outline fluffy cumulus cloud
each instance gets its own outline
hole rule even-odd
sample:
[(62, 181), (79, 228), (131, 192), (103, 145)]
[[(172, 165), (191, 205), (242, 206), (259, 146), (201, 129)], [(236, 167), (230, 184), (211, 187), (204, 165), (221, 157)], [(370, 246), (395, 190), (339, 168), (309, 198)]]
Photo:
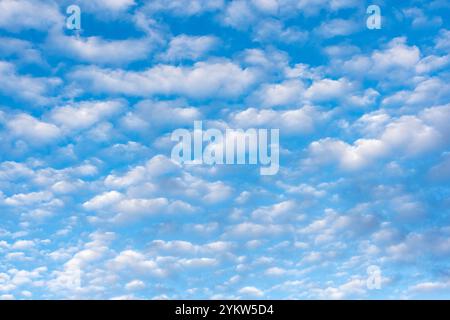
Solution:
[(55, 96), (52, 95), (54, 89), (56, 89), (61, 83), (61, 79), (54, 77), (42, 77), (19, 73), (15, 65), (6, 61), (0, 61), (0, 72), (1, 78), (0, 83), (1, 85), (0, 94), (18, 100), (22, 100), (22, 102), (40, 105), (46, 104), (52, 100), (55, 100)]
[(271, 109), (261, 109), (251, 108), (232, 114), (232, 122), (235, 127), (243, 128), (266, 127), (273, 127), (280, 128), (286, 134), (303, 134), (312, 132), (317, 125), (321, 123), (326, 116), (326, 114), (311, 106), (307, 106), (297, 109), (293, 109), (282, 111), (278, 111)]
[(168, 47), (167, 51), (162, 54), (161, 57), (162, 60), (170, 61), (191, 60), (197, 60), (205, 56), (218, 45), (219, 41), (216, 37), (212, 36), (190, 36), (182, 34), (171, 39)]
[(19, 114), (7, 122), (7, 126), (13, 138), (21, 138), (34, 143), (40, 144), (44, 144), (52, 141), (59, 138), (60, 132), (59, 128), (53, 124), (41, 121), (27, 114)]
[(147, 12), (151, 14), (158, 13), (162, 12), (170, 15), (181, 16), (195, 16), (210, 12), (214, 12), (219, 10), (223, 8), (225, 1), (223, 0), (177, 0), (173, 1), (169, 0), (156, 0), (158, 1), (153, 1), (144, 5), (141, 10)]
[[(4, 0), (0, 5), (0, 28), (3, 29), (14, 32), (18, 32), (31, 29), (33, 30), (44, 31), (56, 25), (62, 25), (63, 21), (63, 17), (56, 3), (52, 1), (30, 0), (17, 1), (13, 0)], [(39, 15), (35, 14), (39, 11)]]
[[(309, 147), (309, 152), (311, 157), (305, 160), (306, 163), (321, 163), (336, 160), (343, 169), (361, 169), (379, 159), (393, 155), (401, 157), (416, 156), (430, 152), (436, 149), (449, 146), (445, 138), (449, 131), (435, 122), (437, 120), (434, 115), (439, 111), (445, 117), (449, 115), (448, 105), (447, 107), (435, 107), (424, 110), (419, 116), (404, 115), (399, 118), (385, 124), (381, 132), (378, 136), (371, 138), (361, 138), (350, 144), (338, 139), (328, 137), (312, 143)], [(365, 123), (375, 120), (366, 118)], [(439, 120), (448, 121), (447, 117)], [(426, 120), (431, 120), (428, 124)]]
[[(448, 6), (441, 2), (408, 1), (396, 4), (381, 3), (381, 29), (367, 29), (365, 4), (354, 0), (153, 0), (83, 0), (77, 1), (1, 0), (0, 11), (0, 299), (337, 299), (448, 298), (450, 294), (448, 267), (450, 260), (450, 195), (447, 184), (450, 178), (450, 115)], [(279, 129), (279, 170), (275, 176), (261, 176), (259, 165), (201, 164), (195, 121), (202, 121), (203, 129), (238, 130), (223, 139), (204, 136), (203, 148), (218, 157), (221, 149), (255, 129)], [(192, 161), (181, 163), (170, 157), (177, 143), (171, 134), (179, 128), (192, 140)], [(81, 8), (81, 30), (66, 29), (67, 7), (75, 3)], [(245, 152), (248, 161), (255, 150), (256, 144)], [(370, 282), (377, 275), (379, 289), (374, 289)]]
[(109, 13), (118, 13), (125, 12), (136, 5), (135, 0), (92, 0), (88, 1), (84, 0), (79, 1), (79, 5), (88, 11), (91, 11), (96, 13), (100, 13), (104, 12)]
[(244, 68), (230, 61), (206, 61), (197, 63), (188, 67), (163, 64), (154, 66), (144, 71), (131, 71), (120, 69), (104, 69), (92, 66), (78, 68), (69, 75), (70, 79), (83, 91), (87, 86), (94, 92), (100, 93), (125, 95), (143, 97), (158, 95), (168, 96), (175, 95), (197, 98), (206, 98), (217, 97), (232, 98), (242, 95), (257, 79), (256, 71), (249, 68)]
[(153, 47), (157, 45), (157, 41), (152, 41), (146, 38), (136, 39), (130, 39), (110, 40), (95, 36), (73, 38), (75, 37), (66, 36), (55, 31), (49, 37), (47, 44), (48, 48), (56, 55), (60, 55), (77, 60), (97, 64), (126, 64), (135, 61), (143, 60), (147, 58)]
[(59, 106), (55, 108), (50, 112), (49, 117), (53, 123), (64, 129), (69, 130), (85, 129), (97, 123), (102, 120), (112, 116), (120, 112), (121, 109), (124, 109), (125, 103), (122, 101), (83, 101), (83, 102), (71, 105)]

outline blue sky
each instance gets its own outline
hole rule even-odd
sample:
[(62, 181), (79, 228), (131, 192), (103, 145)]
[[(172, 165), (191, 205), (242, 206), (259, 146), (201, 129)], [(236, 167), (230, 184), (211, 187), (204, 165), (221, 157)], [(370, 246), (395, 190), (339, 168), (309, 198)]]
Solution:
[[(4, 299), (56, 299), (79, 298), (106, 299), (361, 299), (450, 298), (450, 128), (450, 32), (448, 22), (450, 7), (449, 1), (265, 0), (78, 0), (0, 0), (0, 297)], [(257, 165), (181, 165), (171, 160), (171, 133), (178, 128), (192, 129), (195, 120), (201, 120), (207, 128), (280, 129), (280, 171), (275, 176), (261, 176)], [(73, 3), (81, 8), (81, 32), (66, 29), (66, 8)], [(366, 28), (367, 6), (374, 4), (382, 8), (381, 30)], [(377, 266), (381, 273), (381, 289), (368, 288), (368, 266)]]

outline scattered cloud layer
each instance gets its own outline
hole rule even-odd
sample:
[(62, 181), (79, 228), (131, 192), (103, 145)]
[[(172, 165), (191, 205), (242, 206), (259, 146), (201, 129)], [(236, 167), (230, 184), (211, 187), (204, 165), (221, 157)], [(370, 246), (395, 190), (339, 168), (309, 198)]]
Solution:
[[(0, 299), (98, 298), (103, 299), (272, 299), (449, 298), (450, 226), (449, 215), (450, 137), (449, 48), (448, 8), (440, 1), (411, 1), (381, 5), (382, 29), (366, 29), (366, 9), (360, 0), (153, 0), (82, 0), (73, 2), (81, 7), (82, 31), (66, 30), (66, 9), (73, 1), (1, 0), (0, 11)], [(180, 128), (192, 130), (195, 120), (202, 120), (205, 128), (280, 129), (280, 169), (278, 175), (261, 177), (257, 166), (183, 165), (170, 160), (172, 130)], [(377, 266), (381, 273), (381, 288), (373, 291), (367, 286), (368, 266)]]

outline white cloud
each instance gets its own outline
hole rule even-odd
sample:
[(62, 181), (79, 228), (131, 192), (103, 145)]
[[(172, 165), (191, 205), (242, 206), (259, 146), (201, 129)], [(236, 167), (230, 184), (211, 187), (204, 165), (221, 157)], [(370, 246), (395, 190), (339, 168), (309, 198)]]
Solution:
[(447, 66), (450, 62), (450, 55), (443, 56), (439, 56), (431, 55), (423, 58), (416, 67), (416, 69), (419, 74), (422, 73), (429, 73), (435, 71), (437, 71)]
[(145, 288), (146, 286), (144, 282), (140, 280), (134, 280), (129, 282), (125, 285), (125, 289), (132, 291), (140, 290)]
[(323, 289), (313, 289), (312, 292), (320, 299), (334, 299), (332, 300), (348, 299), (355, 296), (358, 297), (365, 294), (367, 290), (366, 279), (364, 278), (357, 278), (355, 277), (347, 282), (335, 287), (330, 286)]
[(450, 282), (445, 280), (443, 281), (436, 282), (430, 281), (422, 282), (411, 286), (408, 288), (408, 292), (414, 294), (435, 294), (441, 292), (448, 292), (450, 289)]
[[(219, 203), (224, 201), (231, 197), (233, 189), (222, 181), (207, 181), (182, 171), (180, 166), (165, 156), (157, 155), (147, 162), (145, 166), (137, 166), (122, 175), (109, 175), (105, 180), (105, 185), (109, 187), (120, 188), (128, 190), (128, 194), (134, 198), (143, 198), (144, 196), (153, 195), (160, 193), (174, 197), (186, 197), (210, 204)], [(182, 202), (175, 202), (171, 205), (180, 206), (189, 212), (193, 209)], [(169, 212), (171, 210), (169, 205)]]
[(228, 25), (238, 29), (244, 29), (251, 25), (256, 20), (256, 16), (254, 11), (251, 5), (248, 1), (242, 0), (236, 0), (228, 3), (227, 7), (224, 11), (223, 21), (225, 25)]
[(47, 267), (39, 267), (31, 270), (20, 270), (15, 268), (8, 270), (8, 274), (0, 274), (0, 289), (5, 289), (10, 292), (23, 286), (28, 286), (32, 284), (41, 279), (43, 275), (47, 272)]
[(25, 100), (33, 104), (40, 105), (46, 104), (53, 99), (49, 97), (52, 90), (61, 84), (61, 79), (54, 77), (47, 78), (43, 77), (34, 77), (27, 75), (22, 75), (18, 74), (14, 65), (8, 62), (0, 61), (0, 92), (18, 99)]
[(57, 140), (61, 137), (61, 132), (59, 128), (53, 124), (41, 121), (27, 114), (20, 114), (13, 117), (8, 121), (7, 126), (11, 131), (11, 135), (14, 137), (23, 139), (33, 144), (40, 145), (44, 145), (53, 142)]
[(420, 49), (416, 46), (408, 46), (406, 38), (402, 37), (392, 39), (382, 50), (375, 50), (369, 55), (357, 55), (350, 58), (349, 60), (341, 62), (337, 65), (343, 70), (357, 77), (367, 77), (384, 80), (387, 76), (390, 83), (385, 84), (398, 85), (402, 83), (401, 81), (408, 82), (414, 74), (415, 69), (420, 60)]
[(87, 101), (54, 108), (48, 116), (52, 122), (60, 127), (64, 130), (76, 130), (85, 129), (120, 112), (125, 106), (125, 102), (118, 100), (111, 100), (109, 101)]
[[(450, 253), (450, 227), (442, 225), (449, 203), (446, 188), (450, 172), (449, 158), (450, 112), (448, 101), (449, 31), (407, 34), (410, 38), (379, 39), (357, 49), (363, 39), (352, 34), (364, 26), (364, 18), (355, 24), (355, 14), (365, 14), (365, 6), (357, 0), (157, 0), (142, 2), (134, 0), (80, 0), (83, 30), (76, 34), (63, 30), (66, 6), (72, 1), (0, 0), (0, 28), (5, 34), (0, 41), (0, 64), (1, 126), (0, 210), (5, 219), (0, 231), (0, 252), (3, 269), (0, 273), (0, 298), (175, 298), (342, 298), (403, 297), (448, 294), (445, 265)], [(244, 168), (180, 165), (169, 159), (170, 130), (203, 119), (206, 127), (278, 128), (289, 150), (282, 149), (284, 172), (275, 179), (256, 178)], [(383, 287), (383, 292), (367, 291), (365, 266), (376, 263), (395, 278), (407, 268), (414, 280)], [(407, 12), (416, 26), (432, 26), (437, 0), (424, 9)], [(421, 266), (411, 266), (416, 259), (434, 263), (435, 274), (426, 274)], [(305, 38), (321, 34), (325, 38), (325, 50)], [(310, 34), (300, 28), (303, 21), (315, 23)], [(104, 230), (113, 228), (118, 234), (97, 231), (89, 235), (88, 229)], [(193, 23), (207, 21), (206, 28), (191, 28)], [(324, 164), (335, 164), (340, 169), (319, 167)], [(335, 19), (350, 15), (350, 20)], [(203, 279), (212, 279), (206, 287)], [(130, 30), (132, 37), (122, 37)]]
[(63, 16), (61, 15), (57, 6), (53, 1), (25, 0), (2, 0), (0, 3), (0, 28), (16, 32), (29, 29), (44, 31), (56, 24), (61, 26), (65, 21)]
[(376, 230), (379, 223), (378, 219), (373, 215), (362, 212), (355, 212), (348, 214), (340, 214), (332, 209), (326, 209), (323, 216), (313, 220), (306, 226), (298, 230), (299, 234), (312, 237), (315, 244), (328, 243), (336, 241), (337, 237), (348, 236), (350, 237), (360, 235), (365, 235)]
[(299, 212), (298, 208), (298, 204), (294, 201), (288, 200), (269, 206), (261, 207), (253, 211), (251, 215), (253, 219), (267, 222), (272, 223), (280, 222), (287, 219), (293, 221), (295, 221), (302, 217)]
[(170, 159), (162, 155), (158, 155), (149, 160), (144, 166), (137, 166), (122, 175), (116, 175), (112, 174), (107, 176), (105, 180), (105, 185), (109, 187), (119, 188), (128, 187), (142, 183), (151, 181), (157, 178), (166, 174), (171, 173), (177, 172), (179, 168), (178, 164), (174, 162)]
[(337, 80), (329, 79), (322, 79), (313, 83), (307, 90), (305, 94), (307, 98), (311, 99), (313, 101), (318, 102), (338, 99), (349, 94), (353, 89), (353, 84), (346, 79), (342, 78)]
[[(103, 13), (107, 12), (108, 13), (115, 13), (115, 14), (127, 11), (131, 8), (136, 5), (135, 0), (78, 0), (78, 3), (82, 9), (90, 12)], [(68, 3), (71, 4), (73, 3), (69, 0)]]
[(447, 181), (450, 177), (450, 154), (448, 153), (444, 153), (441, 158), (442, 158), (439, 162), (430, 169), (429, 174), (430, 177), (438, 181)]
[(285, 106), (289, 106), (295, 104), (299, 104), (303, 95), (305, 89), (304, 85), (301, 81), (295, 80), (287, 80), (283, 82), (275, 84), (265, 84), (260, 87), (254, 95), (255, 103), (261, 104), (261, 106), (266, 107)]
[(0, 37), (0, 56), (1, 58), (18, 59), (19, 64), (30, 64), (45, 65), (46, 63), (40, 50), (31, 42), (15, 38), (5, 37)]
[(169, 271), (160, 267), (157, 262), (148, 258), (143, 254), (137, 251), (131, 250), (126, 250), (121, 252), (113, 259), (109, 263), (114, 269), (123, 270), (132, 270), (139, 273), (147, 275), (152, 275), (158, 277), (163, 277), (169, 274)]
[(356, 0), (330, 0), (332, 1), (326, 0), (293, 0), (295, 1), (288, 0), (288, 2), (292, 2), (296, 4), (297, 8), (302, 11), (306, 15), (315, 15), (319, 13), (324, 9), (330, 11), (337, 11), (342, 9), (349, 8), (357, 7), (360, 3)]
[(144, 7), (143, 11), (148, 13), (163, 12), (178, 16), (188, 16), (199, 15), (208, 12), (213, 12), (218, 10), (222, 8), (224, 4), (224, 0), (156, 0), (147, 3)]
[(321, 190), (321, 185), (317, 188), (313, 186), (303, 183), (302, 183), (298, 185), (289, 185), (282, 182), (280, 182), (276, 183), (288, 193), (295, 194), (299, 194), (309, 198), (313, 197), (318, 198), (324, 197), (327, 193), (325, 190)]
[[(450, 87), (449, 83), (438, 78), (434, 77), (432, 78), (426, 78), (418, 83), (413, 90), (404, 90), (398, 91), (392, 95), (383, 99), (382, 105), (387, 107), (400, 106), (398, 107), (417, 106), (421, 108), (429, 106), (432, 106), (447, 102), (450, 96), (449, 91)], [(416, 66), (419, 68), (420, 64)]]
[(283, 133), (292, 134), (303, 134), (312, 132), (314, 129), (316, 124), (318, 124), (324, 119), (325, 115), (320, 112), (316, 107), (306, 106), (299, 109), (293, 109), (285, 111), (278, 111), (270, 109), (262, 109), (262, 110), (251, 108), (231, 115), (231, 121), (234, 126), (240, 128), (255, 128), (260, 127), (277, 128), (281, 129)]
[(386, 248), (387, 258), (397, 261), (409, 262), (416, 260), (419, 256), (421, 257), (429, 255), (433, 255), (437, 257), (449, 256), (450, 252), (450, 245), (448, 227), (443, 227), (439, 228), (429, 229), (422, 232), (417, 232), (413, 231), (406, 235), (402, 241), (391, 245)]
[(278, 0), (251, 0), (251, 2), (255, 8), (259, 9), (258, 10), (267, 14), (276, 14), (279, 9), (279, 4)]
[(35, 245), (34, 241), (28, 240), (18, 240), (12, 245), (12, 249), (19, 250), (27, 250), (31, 249), (35, 247)]
[(117, 40), (109, 40), (94, 36), (84, 38), (82, 37), (66, 36), (58, 31), (53, 30), (50, 34), (46, 44), (47, 48), (57, 55), (71, 58), (82, 61), (98, 64), (111, 64), (115, 65), (126, 64), (135, 61), (147, 59), (150, 53), (154, 48), (156, 44), (149, 38)]
[(403, 12), (405, 16), (411, 20), (412, 27), (415, 28), (438, 27), (442, 24), (442, 18), (438, 16), (430, 17), (428, 17), (426, 13), (422, 9), (415, 7), (411, 7), (413, 8), (404, 9)]
[(246, 238), (255, 238), (255, 239), (282, 234), (284, 232), (288, 232), (286, 226), (273, 224), (260, 224), (249, 222), (244, 222), (236, 225), (232, 225), (228, 227), (225, 234), (229, 237)]
[(283, 0), (279, 1), (275, 0), (235, 0), (229, 2), (228, 5), (224, 11), (224, 22), (228, 25), (238, 28), (244, 28), (251, 22), (258, 18), (262, 19), (267, 16), (275, 16), (283, 18), (287, 18), (301, 14), (305, 16), (310, 16), (319, 14), (322, 10), (327, 11), (337, 11), (341, 9), (356, 7), (361, 4), (355, 0), (334, 0), (330, 1), (326, 0)]
[(323, 49), (325, 54), (330, 57), (334, 58), (338, 58), (341, 59), (350, 57), (357, 54), (361, 51), (357, 46), (351, 45), (346, 45), (341, 43), (338, 45), (334, 45), (328, 46)]
[(264, 296), (264, 292), (261, 290), (255, 287), (247, 286), (249, 287), (244, 287), (240, 289), (239, 289), (238, 293), (245, 296), (258, 297), (262, 297)]
[(202, 114), (197, 108), (188, 106), (182, 101), (163, 101), (143, 100), (135, 105), (135, 110), (128, 113), (121, 119), (122, 123), (127, 129), (139, 131), (143, 131), (167, 126), (176, 127), (189, 124), (192, 125), (193, 122), (202, 118)]
[(374, 104), (379, 95), (377, 91), (371, 88), (365, 89), (364, 92), (360, 92), (358, 83), (349, 80), (345, 78), (341, 78), (336, 80), (325, 78), (326, 79), (315, 80), (309, 88), (304, 92), (304, 97), (314, 103), (335, 102), (342, 102), (345, 106), (366, 107)]
[[(112, 252), (109, 247), (115, 238), (115, 234), (111, 232), (97, 232), (89, 234), (90, 241), (86, 243), (72, 255), (70, 259), (59, 269), (53, 271), (50, 278), (46, 283), (50, 291), (57, 293), (61, 293), (65, 296), (72, 296), (68, 294), (82, 295), (95, 290), (104, 290), (103, 286), (95, 285), (95, 280), (106, 282), (107, 278), (98, 279), (100, 275), (90, 272), (95, 265)], [(94, 278), (93, 280), (94, 284), (90, 278)]]
[(297, 27), (285, 27), (282, 22), (276, 20), (268, 19), (261, 22), (254, 28), (253, 32), (253, 36), (256, 41), (265, 42), (281, 42), (291, 44), (295, 44), (299, 45), (305, 42), (308, 37), (308, 32), (301, 29)]
[[(430, 120), (436, 121), (437, 117), (431, 116), (439, 111), (447, 110), (449, 108), (435, 107), (426, 110), (418, 116), (403, 116), (388, 123), (378, 137), (373, 139), (358, 139), (352, 145), (340, 140), (331, 138), (327, 138), (311, 143), (308, 149), (309, 154), (309, 158), (303, 162), (306, 164), (321, 164), (333, 162), (337, 162), (341, 168), (348, 170), (357, 170), (365, 167), (377, 160), (396, 155), (415, 156), (435, 149), (444, 143), (444, 137), (447, 132), (446, 129), (439, 124)], [(441, 114), (447, 116), (445, 112)]]
[(213, 36), (191, 36), (183, 34), (175, 37), (171, 39), (167, 51), (161, 54), (160, 57), (163, 61), (171, 61), (192, 60), (196, 61), (205, 56), (211, 51), (217, 47), (219, 43), (219, 39)]
[(194, 244), (188, 241), (177, 240), (171, 241), (157, 240), (153, 240), (149, 246), (151, 250), (157, 253), (161, 254), (163, 253), (173, 255), (200, 255), (223, 254), (229, 252), (233, 246), (231, 242), (221, 241), (212, 242), (198, 245), (199, 244)]
[(120, 201), (124, 196), (120, 193), (116, 191), (109, 191), (111, 192), (106, 192), (96, 196), (83, 204), (83, 207), (89, 210), (95, 210), (102, 209), (106, 207), (108, 207)]
[(217, 266), (219, 262), (215, 259), (211, 258), (195, 258), (193, 259), (180, 259), (178, 262), (181, 266), (191, 268), (200, 268)]
[(119, 224), (133, 222), (146, 217), (157, 215), (171, 214), (190, 213), (194, 211), (194, 208), (189, 204), (180, 200), (170, 201), (166, 198), (138, 198), (128, 197), (116, 191), (110, 191), (97, 196), (88, 201), (83, 204), (84, 208), (90, 211), (97, 211), (97, 215), (90, 220), (93, 222), (107, 222), (115, 224)]
[(120, 70), (102, 69), (95, 67), (79, 67), (69, 77), (85, 90), (97, 93), (122, 94), (134, 96), (171, 95), (176, 94), (196, 98), (223, 97), (232, 98), (240, 96), (256, 81), (255, 74), (251, 69), (243, 69), (239, 66), (229, 61), (197, 62), (191, 67), (178, 67), (167, 65), (158, 65), (141, 72)]
[(167, 199), (163, 198), (157, 198), (155, 199), (125, 199), (120, 201), (117, 205), (115, 209), (124, 215), (139, 215), (154, 214), (159, 212), (163, 210), (169, 203)]
[(444, 52), (448, 52), (450, 49), (450, 30), (442, 29), (439, 34), (439, 35), (435, 40), (435, 45), (436, 49), (441, 50)]
[(347, 36), (363, 28), (352, 20), (335, 19), (333, 20), (327, 21), (321, 24), (315, 31), (322, 37), (326, 38), (330, 38), (338, 36)]

